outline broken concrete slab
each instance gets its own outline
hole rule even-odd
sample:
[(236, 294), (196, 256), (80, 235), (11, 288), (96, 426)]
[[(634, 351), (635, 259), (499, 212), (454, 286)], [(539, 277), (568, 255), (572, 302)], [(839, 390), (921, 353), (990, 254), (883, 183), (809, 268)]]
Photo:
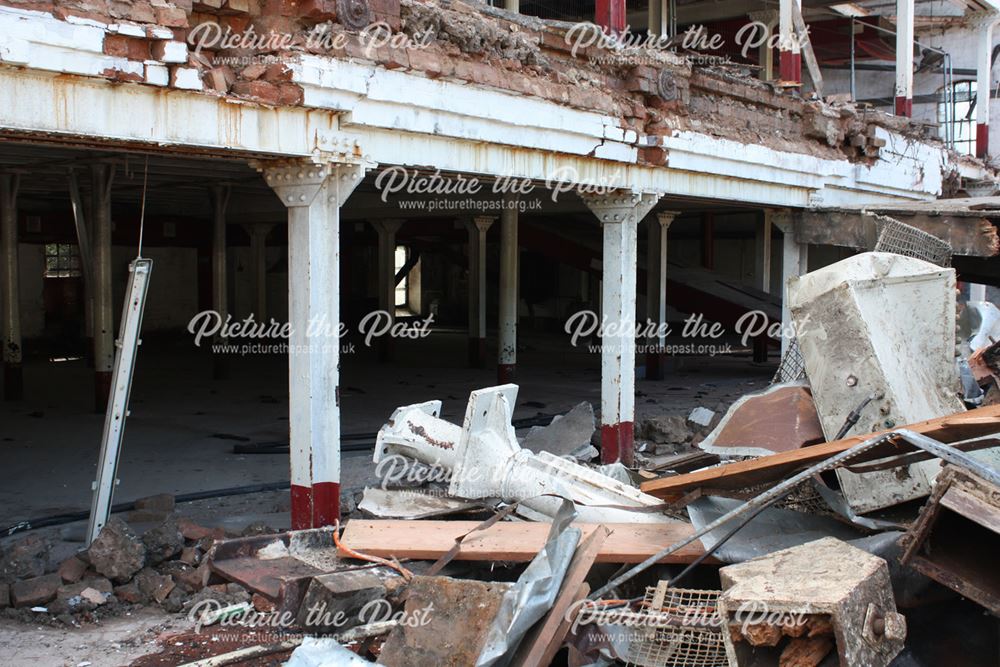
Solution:
[(715, 416), (716, 412), (704, 407), (698, 407), (693, 409), (687, 417), (687, 421), (699, 427), (704, 428), (710, 426)]
[(533, 426), (521, 443), (522, 447), (536, 453), (543, 451), (559, 456), (566, 456), (583, 446), (588, 445), (596, 429), (596, 424), (593, 407), (590, 402), (585, 401), (576, 405), (564, 415), (556, 415), (548, 425), (544, 427)]
[(498, 612), (504, 595), (513, 585), (508, 583), (490, 583), (441, 577), (415, 576), (406, 591), (403, 615), (410, 622), (402, 623), (391, 632), (384, 645), (380, 657), (380, 663), (390, 667), (465, 667), (475, 664), (486, 641), (486, 635)]
[(372, 621), (372, 615), (377, 616), (379, 602), (402, 586), (405, 582), (395, 573), (381, 575), (373, 569), (334, 572), (313, 578), (302, 601), (297, 617), (298, 624), (308, 633), (338, 633)]
[[(719, 599), (719, 611), (729, 632), (722, 632), (731, 665), (777, 665), (790, 637), (798, 633), (783, 633), (781, 625), (819, 624), (808, 633), (812, 636), (828, 636), (820, 627), (829, 628), (842, 666), (886, 667), (902, 649), (906, 633), (905, 619), (896, 611), (887, 564), (884, 560), (833, 538), (824, 538), (742, 563), (722, 567), (720, 574), (723, 589)], [(770, 654), (761, 649), (771, 642), (755, 643), (768, 628), (778, 632)]]
[(763, 391), (744, 395), (732, 405), (719, 423), (697, 446), (704, 451), (722, 456), (762, 456), (792, 450), (826, 441), (808, 385), (803, 382), (774, 384)]
[(681, 445), (690, 441), (693, 435), (693, 431), (689, 425), (687, 417), (680, 415), (662, 415), (648, 418), (639, 423), (638, 436), (642, 439), (657, 443), (673, 445)]
[(49, 568), (49, 556), (51, 545), (48, 540), (38, 535), (28, 535), (4, 548), (0, 554), (0, 582), (12, 583), (17, 580), (42, 576)]
[(362, 502), (358, 505), (358, 509), (370, 516), (389, 519), (421, 519), (472, 511), (480, 509), (481, 504), (435, 493), (431, 490), (419, 489), (388, 489), (369, 487), (364, 490)]
[(145, 547), (147, 562), (154, 565), (169, 559), (180, 554), (185, 545), (185, 540), (177, 524), (176, 520), (172, 517), (167, 517), (162, 523), (146, 531), (141, 538)]
[(146, 557), (146, 546), (125, 522), (116, 517), (111, 517), (86, 552), (87, 559), (98, 573), (118, 583), (125, 583), (144, 566)]

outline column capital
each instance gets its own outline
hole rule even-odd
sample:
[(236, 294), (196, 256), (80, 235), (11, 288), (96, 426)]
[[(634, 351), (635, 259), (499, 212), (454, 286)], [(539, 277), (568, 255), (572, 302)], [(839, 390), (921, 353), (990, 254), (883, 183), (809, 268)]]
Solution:
[(383, 218), (381, 219), (369, 219), (368, 221), (376, 230), (380, 234), (395, 234), (406, 220), (402, 218)]
[(1000, 18), (1000, 13), (989, 11), (978, 11), (967, 14), (965, 23), (970, 28), (981, 30), (992, 29)]
[(657, 222), (663, 230), (667, 230), (674, 220), (681, 212), (675, 210), (673, 211), (661, 211), (655, 213)]
[(663, 195), (659, 193), (640, 193), (624, 190), (614, 190), (601, 195), (591, 194), (581, 194), (581, 199), (598, 219), (601, 224), (618, 224), (626, 222), (636, 223), (645, 217)]
[(748, 12), (747, 15), (751, 20), (762, 23), (769, 27), (773, 27), (779, 20), (779, 11), (775, 9), (763, 9), (765, 10), (760, 10)]
[(336, 199), (338, 204), (342, 203), (360, 183), (368, 169), (375, 165), (360, 163), (318, 162), (315, 158), (294, 161), (254, 162), (250, 164), (263, 174), (266, 182), (278, 195), (287, 208), (304, 207), (311, 205), (320, 189), (327, 185), (337, 187), (330, 200)]
[(770, 216), (772, 224), (776, 226), (783, 234), (794, 233), (795, 229), (794, 214), (788, 209), (766, 209), (766, 213)]
[(474, 216), (470, 218), (463, 219), (463, 223), (470, 232), (475, 230), (481, 233), (487, 232), (494, 222), (497, 220), (498, 216)]

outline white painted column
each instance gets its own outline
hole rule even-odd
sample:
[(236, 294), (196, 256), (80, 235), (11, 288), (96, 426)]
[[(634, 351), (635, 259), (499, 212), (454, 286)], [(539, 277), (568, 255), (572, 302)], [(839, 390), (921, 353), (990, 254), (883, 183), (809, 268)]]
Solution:
[[(771, 36), (778, 27), (779, 19), (779, 11), (772, 9), (749, 12), (748, 16), (751, 20), (760, 24), (765, 32), (766, 38), (758, 48), (758, 57), (760, 69), (758, 75), (761, 80), (768, 81), (774, 79), (774, 56), (772, 47)], [(758, 39), (760, 35), (755, 35)]]
[(519, 0), (504, 0), (504, 9), (511, 12), (520, 13), (520, 4)]
[(663, 36), (669, 35), (669, 13), (668, 0), (648, 0), (648, 9), (647, 30), (650, 35)]
[(488, 216), (477, 216), (466, 222), (469, 238), (469, 365), (474, 368), (484, 368), (486, 359), (486, 234), (496, 218)]
[(250, 237), (250, 247), (251, 261), (253, 268), (254, 298), (255, 303), (254, 316), (258, 322), (268, 322), (267, 307), (267, 264), (266, 260), (267, 238), (274, 225), (258, 223), (246, 226), (246, 229)]
[[(782, 326), (783, 332), (791, 332), (792, 321), (788, 301), (788, 281), (793, 277), (801, 276), (807, 272), (808, 245), (800, 243), (796, 240), (793, 221), (791, 212), (786, 211), (773, 213), (772, 222), (783, 232), (782, 281)], [(787, 335), (783, 335), (781, 341), (781, 353), (783, 359), (791, 340)]]
[(362, 179), (365, 167), (359, 165), (303, 163), (297, 165), (261, 166), (266, 180), (288, 209), (289, 321), (292, 329), (289, 341), (289, 401), (292, 528), (299, 529), (331, 525), (339, 520), (340, 494), (340, 444), (339, 361), (340, 343), (337, 333), (340, 324), (339, 229), (340, 207)]
[[(664, 330), (667, 324), (667, 304), (666, 300), (667, 282), (668, 232), (671, 223), (679, 213), (678, 211), (664, 211), (648, 217), (647, 262), (646, 267), (647, 283), (646, 288), (648, 324), (655, 328), (658, 332)], [(648, 349), (645, 356), (646, 378), (650, 380), (658, 380), (663, 378), (664, 350), (667, 337), (657, 334), (646, 339)]]
[[(497, 383), (501, 385), (514, 382), (516, 374), (517, 325), (519, 297), (519, 261), (518, 229), (519, 213), (516, 208), (505, 208), (501, 215), (499, 319)], [(515, 200), (509, 200), (510, 204)]]
[[(400, 219), (370, 220), (377, 233), (377, 302), (378, 308), (388, 314), (390, 325), (395, 319), (395, 263), (396, 233), (404, 222)], [(383, 336), (378, 342), (378, 353), (381, 361), (386, 361), (392, 358), (392, 336)]]
[(779, 15), (778, 19), (779, 35), (779, 77), (782, 81), (791, 82), (801, 82), (801, 55), (799, 47), (799, 41), (795, 33), (793, 21), (793, 3), (801, 12), (801, 0), (779, 0)]
[(914, 66), (913, 56), (914, 40), (914, 0), (896, 0), (897, 25), (896, 30), (895, 93), (895, 115), (912, 117), (913, 80)]
[(976, 64), (977, 76), (976, 133), (976, 156), (986, 158), (989, 154), (989, 116), (991, 99), (992, 79), (991, 72), (993, 40), (993, 28), (997, 20), (997, 15), (991, 14), (979, 24)]
[(602, 323), (607, 334), (601, 340), (602, 360), (601, 425), (602, 461), (606, 463), (620, 460), (627, 466), (633, 465), (634, 435), (635, 348), (637, 249), (637, 223), (653, 208), (660, 195), (616, 191), (603, 196), (583, 196), (583, 200), (601, 223), (603, 232), (602, 277)]
[(970, 293), (969, 301), (986, 302), (986, 284), (969, 283)]
[(4, 400), (9, 401), (20, 400), (23, 396), (22, 343), (20, 319), (18, 238), (17, 227), (17, 198), (20, 178), (19, 174), (0, 173), (0, 255), (3, 259), (2, 271), (0, 271), (0, 308), (2, 308), (2, 331), (0, 337), (0, 343), (3, 347)]
[[(231, 191), (230, 186), (223, 184), (216, 184), (210, 189), (213, 212), (212, 259), (212, 304), (221, 321), (226, 322), (228, 315), (228, 296), (226, 230), (226, 214)], [(225, 354), (213, 354), (213, 377), (218, 380), (227, 376), (227, 359)], [(224, 337), (218, 336), (214, 339), (216, 344), (223, 345), (227, 342)]]
[(774, 213), (773, 209), (764, 209), (762, 219), (755, 229), (755, 271), (756, 287), (767, 293), (771, 293), (772, 251), (772, 234)]
[(112, 242), (111, 195), (115, 166), (106, 162), (92, 165), (92, 196), (94, 283), (94, 352), (95, 374), (95, 412), (105, 413), (111, 389), (114, 357), (114, 326), (111, 258)]

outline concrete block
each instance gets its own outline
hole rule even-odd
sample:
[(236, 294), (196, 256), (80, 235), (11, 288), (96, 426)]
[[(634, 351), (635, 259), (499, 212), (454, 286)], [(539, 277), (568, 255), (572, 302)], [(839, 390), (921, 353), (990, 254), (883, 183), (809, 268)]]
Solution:
[(125, 522), (113, 516), (104, 527), (87, 551), (87, 558), (98, 573), (115, 581), (125, 582), (141, 569), (146, 560), (146, 549), (143, 543)]
[(503, 596), (512, 585), (508, 583), (490, 583), (441, 577), (416, 576), (407, 589), (403, 615), (409, 621), (393, 629), (383, 647), (379, 662), (389, 667), (457, 667), (475, 664), (486, 640), (486, 634), (498, 613)]
[(382, 577), (370, 570), (352, 570), (317, 576), (310, 583), (299, 609), (297, 621), (307, 633), (320, 632), (341, 632), (350, 628), (363, 624), (362, 611), (372, 601), (384, 598), (387, 594), (387, 589)]

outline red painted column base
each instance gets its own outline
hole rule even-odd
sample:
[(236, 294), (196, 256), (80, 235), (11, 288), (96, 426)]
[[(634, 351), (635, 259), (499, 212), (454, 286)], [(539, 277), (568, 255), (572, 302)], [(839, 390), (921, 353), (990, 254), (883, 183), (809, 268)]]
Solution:
[(976, 153), (977, 157), (984, 158), (988, 156), (989, 152), (989, 128), (988, 124), (981, 124), (977, 124), (976, 133)]
[(340, 482), (322, 482), (315, 484), (311, 487), (296, 485), (291, 485), (291, 526), (293, 530), (300, 530), (335, 525), (340, 517)]
[(514, 382), (516, 375), (516, 364), (499, 364), (497, 368), (497, 378), (498, 384), (506, 384)]
[(95, 371), (95, 392), (94, 396), (95, 400), (95, 413), (106, 413), (112, 382), (112, 372), (108, 371)]
[(23, 371), (22, 366), (18, 363), (5, 362), (4, 367), (4, 401), (17, 401), (23, 399)]
[(798, 82), (802, 82), (801, 67), (801, 54), (795, 53), (791, 51), (779, 51), (779, 78), (783, 81)]
[(913, 102), (912, 98), (908, 98), (900, 96), (895, 97), (895, 115), (899, 116), (912, 117), (912, 108)]
[(620, 460), (625, 465), (631, 467), (634, 462), (634, 424), (630, 421), (611, 425), (601, 424), (601, 463), (612, 463)]
[(486, 362), (486, 338), (469, 337), (468, 342), (468, 363), (471, 368), (485, 368)]

